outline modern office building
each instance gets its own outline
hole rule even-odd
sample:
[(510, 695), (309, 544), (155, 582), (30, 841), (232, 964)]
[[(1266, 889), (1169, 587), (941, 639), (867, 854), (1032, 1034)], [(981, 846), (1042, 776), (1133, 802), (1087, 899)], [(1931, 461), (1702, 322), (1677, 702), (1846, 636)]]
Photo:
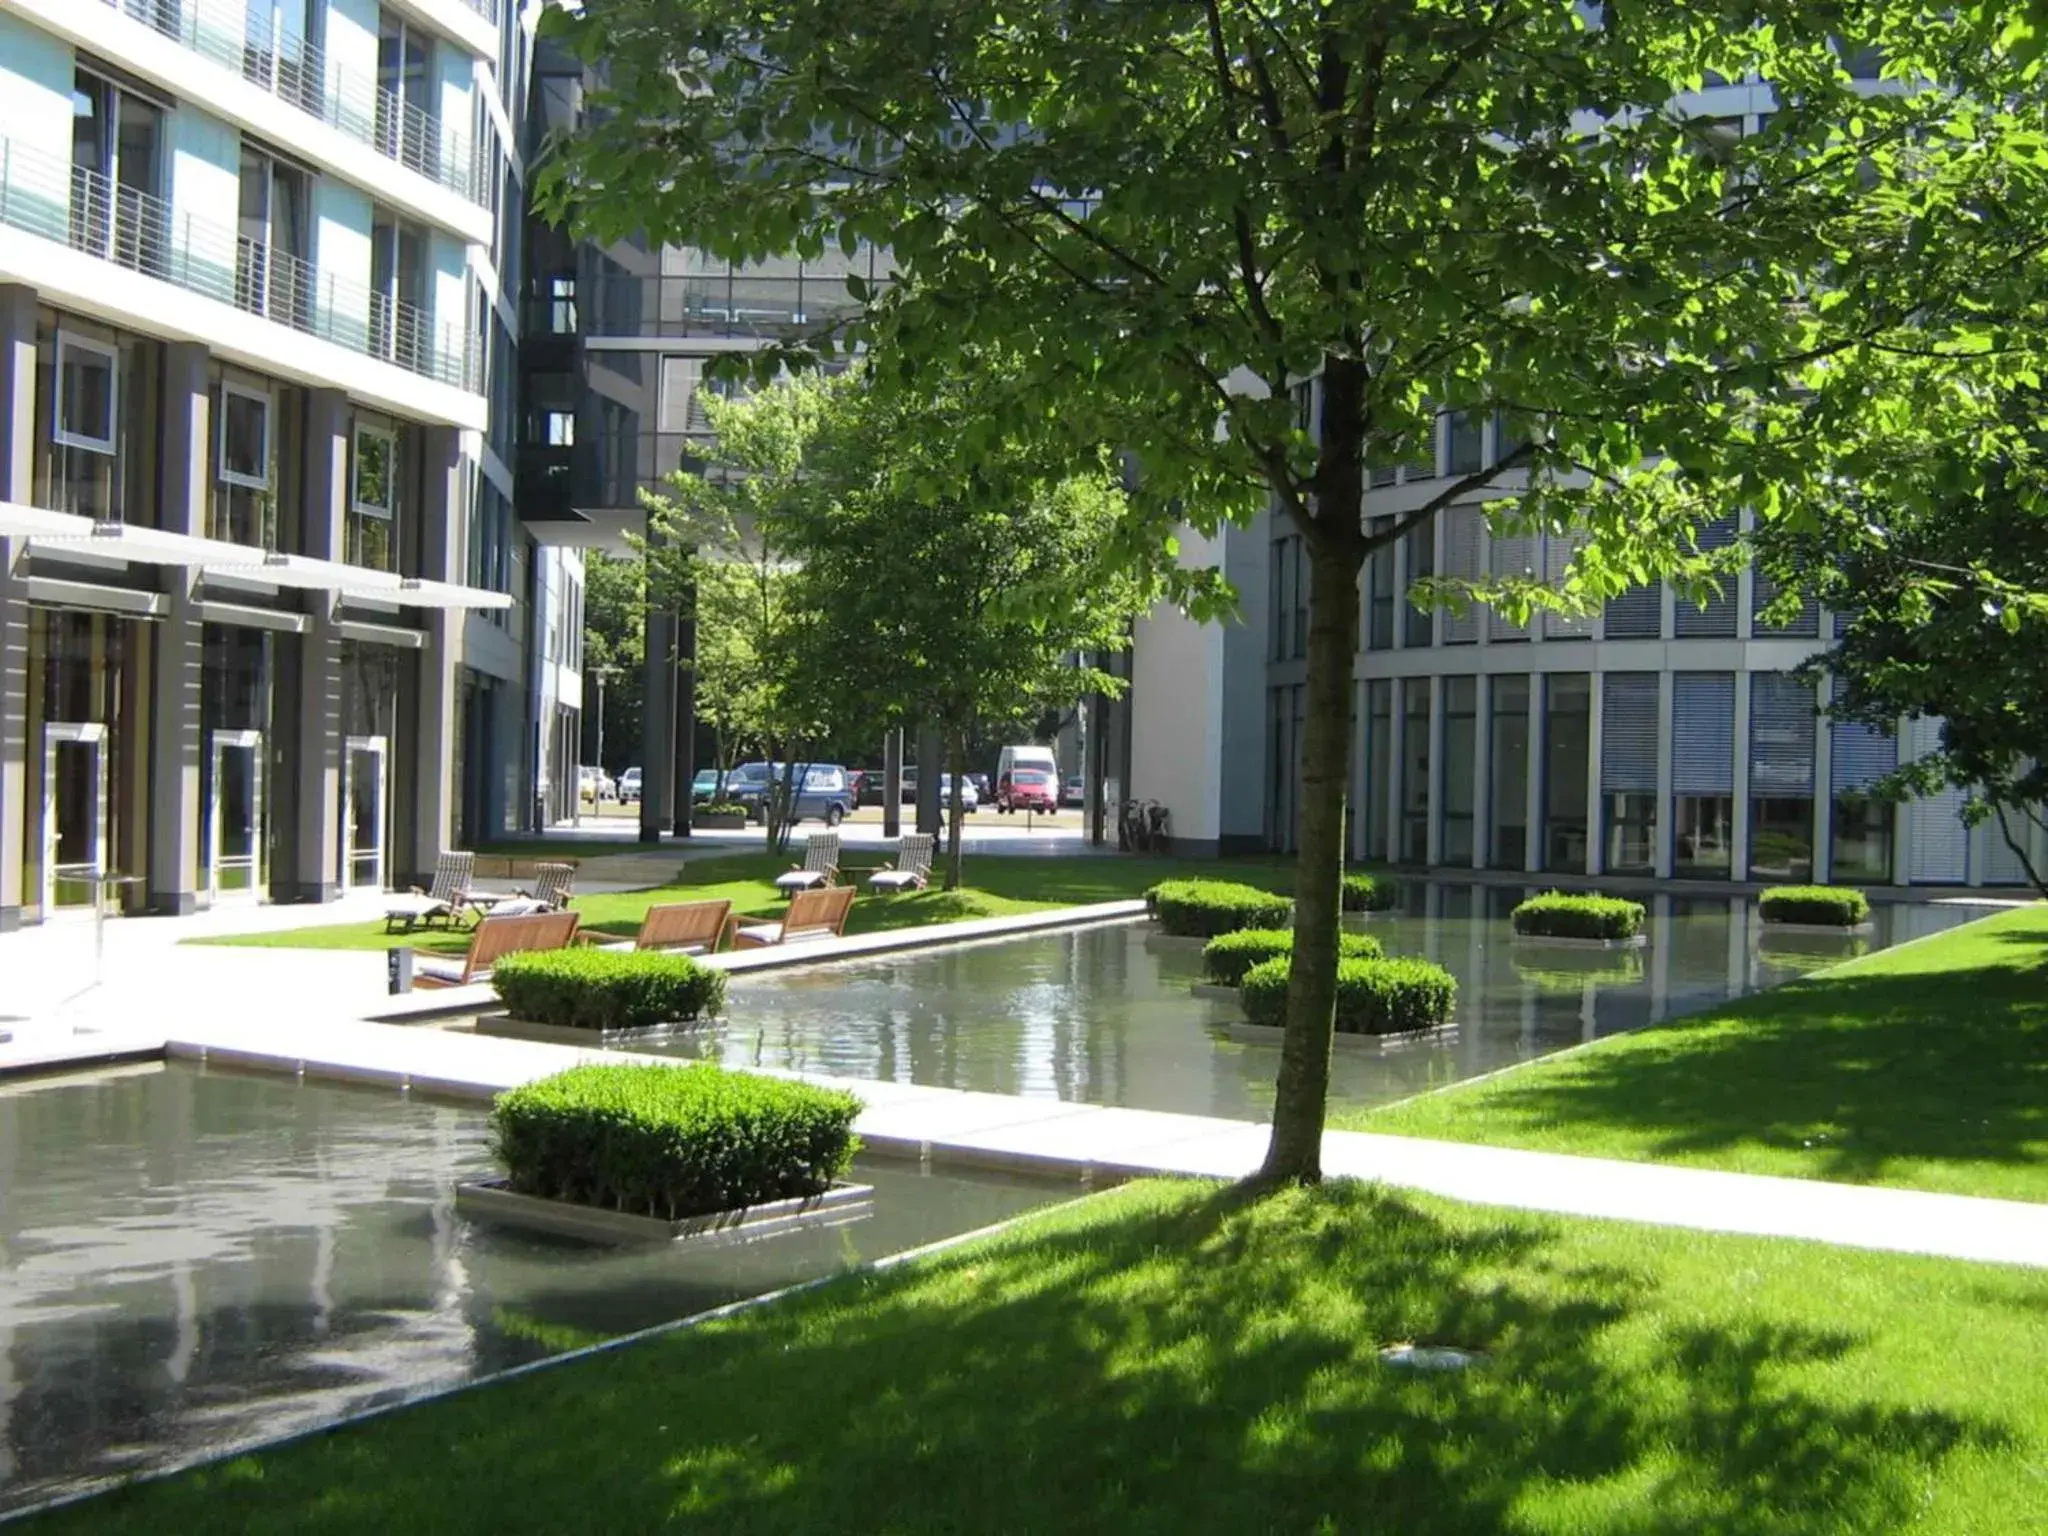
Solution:
[[(1458, 613), (1414, 607), (1404, 595), (1420, 575), (1563, 575), (1572, 551), (1563, 540), (1491, 533), (1476, 496), (1372, 557), (1363, 576), (1348, 858), (1403, 866), (1683, 879), (1961, 885), (2022, 883), (2026, 872), (1993, 825), (1965, 826), (1958, 792), (1894, 808), (1863, 793), (1901, 762), (1936, 745), (1938, 722), (1915, 719), (1893, 734), (1823, 718), (1821, 688), (1792, 674), (1828, 645), (1834, 617), (1810, 604), (1781, 624), (1765, 622), (1771, 590), (1751, 571), (1703, 608), (1659, 585), (1630, 590), (1587, 618), (1544, 614), (1520, 626), (1480, 606)], [(1191, 852), (1295, 849), (1299, 750), (1304, 726), (1309, 573), (1302, 539), (1277, 512), (1250, 528), (1186, 543), (1184, 560), (1221, 564), (1241, 595), (1240, 622), (1202, 628), (1164, 611), (1141, 622), (1135, 651), (1130, 773), (1134, 792), (1170, 807), (1177, 844)], [(1476, 472), (1500, 452), (1500, 422), (1443, 414), (1433, 464), (1374, 471), (1363, 509), (1369, 526), (1384, 527), (1440, 490), (1444, 478)], [(1705, 542), (1727, 544), (1739, 532), (1735, 515), (1708, 530)]]
[(518, 276), (526, 203), (518, 145), (532, 19), (500, 0), (0, 0), (0, 929), (85, 907), (110, 882), (127, 911), (179, 912), (231, 899), (319, 899), (417, 876), (443, 847), (525, 825), (535, 816), (542, 650), (528, 615), (578, 603), (573, 561), (547, 583), (511, 513)]

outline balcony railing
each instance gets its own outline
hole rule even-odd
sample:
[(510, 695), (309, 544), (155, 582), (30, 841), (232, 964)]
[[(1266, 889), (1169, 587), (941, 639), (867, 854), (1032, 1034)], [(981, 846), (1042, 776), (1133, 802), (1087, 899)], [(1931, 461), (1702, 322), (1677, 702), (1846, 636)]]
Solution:
[(236, 307), (289, 328), (473, 393), (481, 389), (476, 350), (458, 325), (435, 328), (419, 308), (326, 273), (298, 257), (189, 214), (179, 213), (163, 200), (10, 140), (0, 139), (0, 223), (69, 246), (74, 250)]
[[(544, 296), (533, 301), (543, 308), (530, 317), (551, 330), (564, 315), (588, 337), (748, 337), (772, 339), (860, 314), (864, 306), (847, 292), (844, 268), (828, 271), (801, 270), (786, 276), (758, 276), (745, 271), (651, 277), (599, 272), (590, 276), (587, 295), (566, 307), (560, 299)], [(888, 280), (863, 274), (878, 293)]]
[(343, 69), (301, 38), (274, 30), (271, 7), (220, 0), (103, 0), (104, 4), (194, 52), (224, 66), (302, 112), (333, 127), (404, 166), (482, 206), (490, 207), (492, 179), (476, 161), (475, 148), (464, 134), (442, 128), (436, 119), (359, 73)]

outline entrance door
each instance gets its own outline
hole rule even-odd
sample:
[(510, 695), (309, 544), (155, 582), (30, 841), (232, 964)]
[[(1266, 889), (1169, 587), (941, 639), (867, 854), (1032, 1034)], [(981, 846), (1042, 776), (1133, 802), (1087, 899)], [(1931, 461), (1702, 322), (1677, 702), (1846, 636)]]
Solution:
[(264, 825), (263, 734), (254, 730), (217, 730), (211, 736), (212, 791), (209, 824), (209, 887), (213, 901), (260, 898), (265, 882), (263, 829)]
[(62, 909), (91, 909), (99, 892), (99, 877), (106, 875), (109, 844), (109, 767), (106, 725), (95, 723), (49, 723), (44, 728), (44, 804), (43, 913), (47, 917)]
[(346, 765), (342, 811), (342, 890), (381, 890), (385, 887), (387, 862), (388, 744), (386, 737), (350, 737), (346, 739)]

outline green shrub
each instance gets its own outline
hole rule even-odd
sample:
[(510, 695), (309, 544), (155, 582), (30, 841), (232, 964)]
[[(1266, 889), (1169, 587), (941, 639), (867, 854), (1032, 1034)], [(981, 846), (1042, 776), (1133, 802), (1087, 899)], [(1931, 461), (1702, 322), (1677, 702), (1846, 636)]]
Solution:
[(1517, 935), (1602, 940), (1625, 940), (1641, 932), (1646, 913), (1642, 904), (1619, 898), (1551, 892), (1528, 899), (1515, 908), (1510, 918)]
[(507, 955), (492, 968), (492, 984), (513, 1017), (538, 1023), (597, 1031), (631, 1029), (718, 1013), (723, 1004), (726, 982), (725, 973), (698, 964), (686, 956), (647, 952), (572, 948)]
[(1398, 900), (1398, 886), (1391, 876), (1361, 872), (1352, 872), (1343, 876), (1342, 895), (1342, 910), (1349, 912), (1374, 912), (1390, 910)]
[[(1389, 1034), (1428, 1029), (1448, 1020), (1455, 1000), (1456, 981), (1447, 970), (1431, 962), (1410, 958), (1340, 959), (1337, 980), (1336, 1028), (1340, 1033)], [(1284, 956), (1263, 961), (1246, 972), (1240, 987), (1245, 1012), (1252, 1023), (1279, 1027), (1285, 1025), (1289, 960)]]
[(859, 1144), (851, 1126), (863, 1105), (848, 1093), (711, 1066), (618, 1065), (579, 1066), (498, 1096), (490, 1116), (492, 1146), (516, 1192), (671, 1220), (821, 1193), (845, 1172)]
[(1759, 899), (1764, 923), (1787, 923), (1850, 928), (1865, 922), (1870, 916), (1870, 904), (1864, 893), (1857, 889), (1825, 886), (1790, 886), (1766, 889)]
[(1192, 879), (1161, 881), (1147, 893), (1147, 902), (1164, 932), (1177, 936), (1209, 938), (1246, 928), (1274, 928), (1284, 926), (1292, 916), (1289, 899), (1248, 885), (1223, 881)]
[[(1292, 929), (1242, 929), (1208, 940), (1202, 952), (1204, 971), (1207, 980), (1224, 985), (1239, 985), (1250, 968), (1276, 956), (1291, 956), (1293, 941)], [(1378, 959), (1383, 952), (1379, 941), (1367, 935), (1344, 932), (1339, 934), (1339, 958)]]
[(697, 804), (692, 811), (694, 816), (724, 816), (745, 819), (750, 813), (748, 807), (742, 803), (730, 801), (709, 801)]

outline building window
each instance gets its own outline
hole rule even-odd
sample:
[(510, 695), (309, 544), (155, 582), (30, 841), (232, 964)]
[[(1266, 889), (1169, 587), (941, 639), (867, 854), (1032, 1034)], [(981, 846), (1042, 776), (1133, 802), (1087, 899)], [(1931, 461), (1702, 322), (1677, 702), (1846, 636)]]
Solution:
[(1727, 673), (1682, 673), (1674, 676), (1672, 745), (1674, 812), (1673, 874), (1679, 877), (1728, 878), (1732, 872), (1734, 733), (1734, 676)]
[[(1393, 644), (1395, 597), (1394, 547), (1391, 542), (1382, 545), (1369, 557), (1367, 578), (1368, 606), (1366, 629), (1367, 649), (1390, 650)], [(1383, 537), (1392, 525), (1392, 518), (1376, 518), (1368, 525), (1372, 537)]]
[(1749, 878), (1804, 882), (1812, 877), (1814, 740), (1816, 722), (1814, 692), (1808, 683), (1788, 674), (1760, 673), (1751, 678), (1750, 805)]
[(266, 548), (276, 548), (276, 522), (272, 486), (272, 403), (269, 393), (224, 379), (216, 394), (216, 470), (209, 533), (212, 538)]
[(1380, 679), (1368, 683), (1367, 715), (1368, 723), (1366, 784), (1364, 790), (1365, 858), (1385, 862), (1391, 859), (1388, 819), (1391, 788), (1392, 740), (1392, 680)]
[(1615, 873), (1653, 873), (1655, 868), (1658, 829), (1656, 812), (1659, 746), (1660, 677), (1654, 673), (1609, 673), (1604, 678), (1601, 770), (1606, 870)]
[(1445, 421), (1447, 473), (1455, 478), (1477, 474), (1484, 466), (1481, 418), (1478, 413), (1462, 410), (1448, 413)]
[(398, 446), (395, 434), (383, 428), (360, 424), (354, 430), (350, 504), (345, 558), (350, 563), (385, 571), (396, 570), (396, 527), (398, 507)]
[[(1736, 633), (1736, 577), (1732, 572), (1715, 577), (1718, 587), (1703, 606), (1682, 595), (1678, 598), (1674, 613), (1674, 633), (1679, 638), (1732, 638)], [(1711, 554), (1732, 546), (1738, 535), (1736, 517), (1729, 515), (1716, 520), (1700, 529), (1696, 537), (1696, 547), (1702, 554)]]
[(1631, 588), (1606, 601), (1604, 617), (1604, 636), (1608, 639), (1640, 638), (1655, 639), (1661, 635), (1663, 587), (1660, 582)]
[[(1894, 734), (1857, 721), (1837, 719), (1831, 723), (1830, 785), (1832, 844), (1830, 879), (1868, 883), (1890, 883), (1894, 878), (1893, 856), (1894, 804), (1874, 798), (1870, 791), (1898, 768), (1898, 743)], [(1842, 686), (1837, 678), (1834, 697), (1839, 701)]]
[(1559, 872), (1585, 872), (1587, 857), (1591, 687), (1590, 675), (1583, 673), (1550, 674), (1545, 680), (1544, 773), (1544, 869)]
[(1404, 722), (1402, 756), (1400, 861), (1411, 864), (1425, 864), (1428, 856), (1430, 769), (1430, 681), (1425, 678), (1409, 678), (1402, 681)]
[(575, 417), (573, 411), (551, 410), (544, 413), (542, 439), (550, 447), (569, 447), (575, 444)]
[(118, 375), (117, 351), (112, 346), (61, 330), (57, 337), (58, 402), (53, 437), (57, 445), (112, 457), (115, 453)]
[(1442, 685), (1444, 712), (1440, 793), (1442, 823), (1439, 863), (1449, 866), (1471, 866), (1474, 852), (1474, 796), (1476, 760), (1477, 679), (1469, 675), (1444, 678)]
[(1529, 757), (1529, 678), (1525, 676), (1499, 676), (1490, 680), (1491, 729), (1490, 734), (1490, 793), (1492, 826), (1487, 858), (1488, 867), (1500, 869), (1524, 869), (1527, 857), (1527, 800)]
[(1413, 597), (1413, 583), (1434, 575), (1434, 522), (1426, 522), (1405, 533), (1402, 541), (1407, 553), (1407, 572), (1411, 586), (1403, 628), (1403, 644), (1411, 648), (1427, 647), (1433, 643), (1435, 614), (1433, 606), (1416, 604)]

